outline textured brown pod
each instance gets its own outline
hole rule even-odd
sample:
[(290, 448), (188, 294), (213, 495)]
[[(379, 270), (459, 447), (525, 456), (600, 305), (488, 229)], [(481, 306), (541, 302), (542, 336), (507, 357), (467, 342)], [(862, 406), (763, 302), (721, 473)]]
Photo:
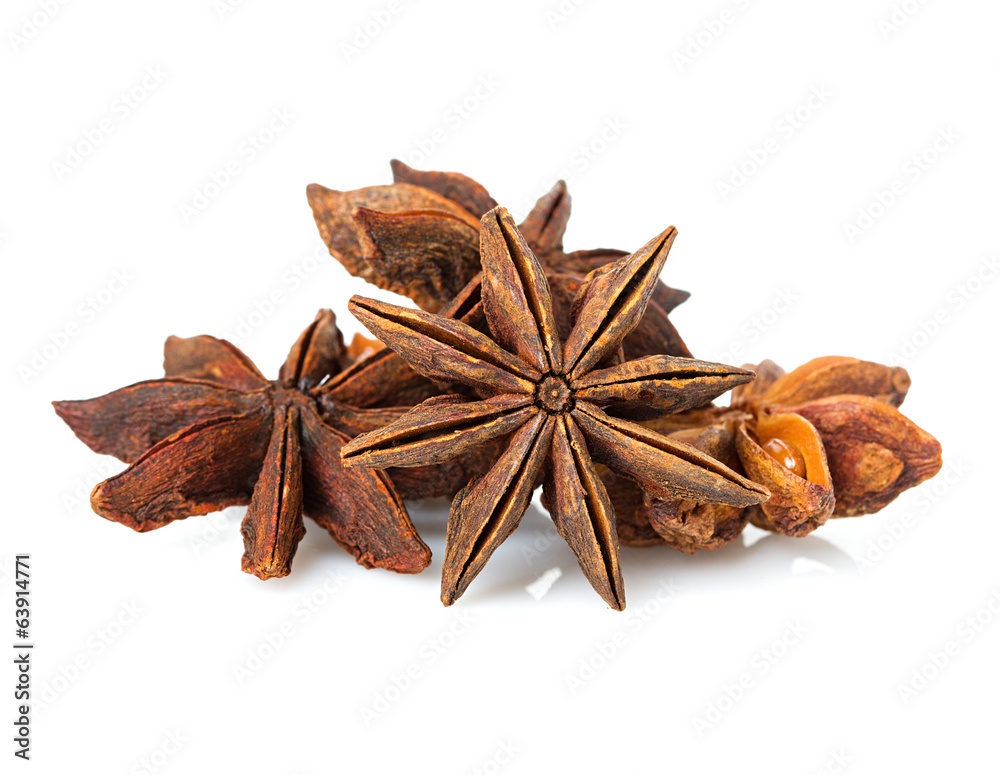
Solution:
[(814, 359), (775, 380), (766, 391), (765, 397), (768, 404), (796, 404), (836, 395), (864, 395), (897, 407), (902, 403), (911, 384), (910, 377), (905, 369), (843, 356), (827, 356)]
[(942, 463), (940, 443), (889, 404), (870, 397), (845, 395), (829, 397), (789, 407), (775, 407), (776, 412), (793, 412), (807, 419), (817, 430), (822, 438), (837, 495), (836, 516), (855, 516), (875, 512), (887, 505), (902, 492), (933, 476), (940, 470)]
[[(739, 537), (748, 522), (749, 512), (745, 508), (687, 500), (657, 500), (646, 498), (645, 513), (650, 525), (666, 544), (691, 555), (699, 550), (710, 550), (719, 548)], [(734, 424), (730, 422), (672, 433), (672, 438), (689, 444), (735, 470), (740, 470), (735, 441)]]
[[(756, 526), (793, 536), (806, 535), (825, 523), (833, 512), (835, 502), (834, 489), (821, 436), (804, 418), (794, 414), (761, 415), (755, 423), (742, 423), (736, 431), (736, 448), (744, 470), (749, 478), (766, 486), (771, 494), (770, 499), (760, 505), (759, 515), (754, 522)], [(787, 457), (780, 461), (775, 455), (779, 451)]]

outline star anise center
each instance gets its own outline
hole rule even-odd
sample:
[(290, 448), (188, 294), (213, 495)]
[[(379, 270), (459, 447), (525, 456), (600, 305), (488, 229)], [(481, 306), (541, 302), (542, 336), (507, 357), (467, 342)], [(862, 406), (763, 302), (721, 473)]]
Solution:
[(276, 407), (288, 407), (297, 406), (303, 408), (315, 408), (316, 404), (315, 399), (309, 394), (300, 390), (296, 387), (285, 387), (280, 382), (276, 381), (271, 383), (269, 393), (272, 405)]
[(560, 414), (572, 410), (574, 402), (573, 393), (563, 376), (548, 374), (537, 384), (535, 392), (535, 402), (538, 407), (551, 414)]

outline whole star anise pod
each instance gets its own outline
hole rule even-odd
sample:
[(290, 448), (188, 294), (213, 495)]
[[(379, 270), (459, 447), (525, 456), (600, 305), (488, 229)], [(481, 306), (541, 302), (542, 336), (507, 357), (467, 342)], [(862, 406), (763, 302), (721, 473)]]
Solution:
[(648, 423), (672, 438), (688, 440), (770, 490), (770, 500), (737, 513), (724, 507), (690, 501), (648, 499), (627, 517), (622, 539), (635, 544), (665, 542), (685, 551), (716, 548), (736, 537), (748, 521), (762, 528), (792, 536), (807, 535), (832, 517), (856, 516), (877, 512), (909, 488), (935, 475), (942, 465), (940, 443), (898, 411), (911, 383), (907, 371), (849, 357), (833, 356), (814, 359), (786, 375), (772, 360), (756, 365), (757, 381), (733, 391), (731, 408), (716, 407)]
[[(319, 232), (331, 253), (352, 273), (379, 287), (410, 297), (424, 311), (439, 312), (476, 279), (480, 271), (480, 217), (497, 204), (482, 185), (461, 173), (417, 171), (395, 159), (391, 162), (395, 183), (343, 192), (312, 184), (306, 191)], [(582, 277), (627, 255), (625, 251), (610, 249), (563, 251), (563, 237), (570, 215), (571, 199), (562, 180), (538, 201), (519, 229), (548, 275), (553, 294), (572, 299), (578, 291)], [(623, 342), (624, 356), (631, 359), (653, 354), (666, 354), (687, 357), (692, 356), (667, 315), (690, 295), (657, 282), (643, 319)], [(471, 317), (464, 322), (487, 332), (485, 317)], [(567, 331), (571, 321), (556, 309), (556, 323)]]
[(177, 520), (237, 505), (249, 505), (241, 529), (244, 539), (243, 570), (264, 579), (288, 575), (297, 546), (304, 534), (303, 513), (318, 523), (363, 565), (407, 573), (418, 572), (428, 565), (431, 554), (414, 529), (395, 487), (386, 472), (344, 468), (339, 453), (351, 436), (399, 417), (406, 409), (362, 409), (342, 403), (337, 396), (352, 395), (351, 383), (361, 389), (370, 382), (357, 376), (380, 363), (375, 356), (353, 365), (331, 311), (322, 310), (293, 346), (275, 381), (268, 381), (238, 348), (214, 337), (170, 338), (165, 345), (165, 378), (142, 382), (91, 400), (54, 402), (56, 412), (91, 449), (131, 464), (128, 469), (96, 486), (90, 500), (96, 513), (143, 533)]
[(442, 601), (450, 606), (466, 589), (494, 551), (519, 524), (540, 477), (544, 480), (543, 501), (593, 587), (611, 607), (620, 611), (625, 605), (613, 509), (594, 462), (607, 464), (661, 497), (688, 497), (746, 507), (767, 498), (767, 492), (710, 457), (614, 415), (649, 411), (672, 412), (702, 405), (723, 392), (753, 379), (752, 371), (671, 356), (654, 356), (605, 367), (605, 362), (642, 317), (675, 234), (672, 228), (590, 279), (577, 302), (576, 322), (564, 343), (556, 330), (549, 285), (541, 265), (505, 209), (496, 207), (482, 217), (482, 301), (492, 338), (456, 320), (358, 297), (351, 299), (351, 311), (380, 339), (426, 377), (465, 384), (478, 393), (479, 401), (451, 395), (429, 399), (389, 426), (357, 438), (341, 450), (345, 464), (352, 467), (419, 466), (437, 462), (503, 436), (507, 444), (492, 468), (457, 495), (450, 511), (442, 584)]

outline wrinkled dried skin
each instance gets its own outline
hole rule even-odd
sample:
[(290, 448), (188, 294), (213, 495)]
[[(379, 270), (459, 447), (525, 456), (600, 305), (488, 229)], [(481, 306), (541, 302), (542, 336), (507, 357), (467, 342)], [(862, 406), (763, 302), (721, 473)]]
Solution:
[(565, 342), (563, 356), (564, 367), (571, 378), (578, 378), (592, 369), (608, 354), (620, 345), (625, 336), (634, 329), (642, 317), (676, 235), (676, 229), (670, 227), (630, 256), (613, 265), (609, 270), (585, 283), (575, 304), (575, 321), (573, 330)]
[(477, 219), (497, 205), (486, 189), (473, 179), (463, 174), (454, 172), (421, 171), (413, 169), (401, 161), (393, 159), (390, 163), (395, 183), (410, 184), (428, 189), (458, 204)]
[(352, 365), (357, 362), (372, 356), (385, 348), (384, 344), (376, 339), (362, 335), (361, 333), (355, 333), (352, 338), (347, 350)]
[[(686, 553), (692, 554), (699, 550), (714, 550), (734, 540), (743, 532), (749, 518), (746, 510), (739, 507), (701, 503), (691, 500), (659, 500), (645, 498), (645, 515), (651, 526), (667, 544)], [(671, 435), (674, 440), (687, 443), (736, 471), (741, 471), (736, 450), (734, 422), (721, 422), (707, 427), (682, 430)]]
[(243, 352), (227, 341), (204, 335), (188, 338), (168, 337), (164, 346), (164, 377), (211, 381), (237, 390), (252, 391), (267, 387), (270, 383)]
[(242, 559), (242, 570), (264, 580), (288, 575), (299, 543), (305, 534), (302, 515), (303, 486), (299, 434), (298, 409), (292, 409), (275, 413), (270, 444), (252, 497), (241, 527), (245, 550)]
[(445, 557), (442, 574), (441, 599), (446, 606), (451, 605), (463, 594), (494, 552), (518, 526), (528, 505), (552, 438), (555, 419), (539, 413), (512, 436), (506, 449), (487, 474), (469, 484), (453, 501), (449, 518)]
[(744, 364), (742, 368), (754, 371), (757, 376), (753, 382), (738, 387), (732, 391), (730, 402), (733, 408), (747, 408), (753, 406), (770, 388), (778, 378), (785, 374), (784, 370), (773, 361), (768, 359), (756, 365), (752, 364)]
[(573, 416), (583, 432), (594, 459), (637, 482), (644, 490), (661, 499), (689, 499), (701, 502), (719, 503), (742, 507), (760, 502), (769, 496), (766, 488), (741, 476), (710, 456), (687, 444), (662, 436), (639, 425), (608, 416), (596, 407), (580, 401)]
[(577, 397), (603, 407), (613, 403), (615, 416), (638, 420), (684, 411), (705, 405), (723, 393), (754, 378), (753, 372), (717, 363), (659, 355), (626, 362), (611, 368), (593, 371), (571, 382)]
[(346, 445), (342, 453), (345, 465), (379, 468), (423, 466), (442, 462), (495, 439), (511, 434), (539, 413), (530, 396), (506, 395), (480, 401), (469, 401), (458, 395), (447, 395), (430, 399), (407, 413), (390, 425), (359, 436)]
[(97, 485), (91, 495), (91, 506), (97, 514), (141, 532), (159, 528), (173, 521), (248, 503), (263, 463), (271, 433), (272, 420), (270, 410), (258, 410), (247, 414), (202, 422), (170, 436), (153, 447), (122, 473)]
[(562, 348), (554, 317), (549, 283), (541, 266), (506, 210), (499, 208), (483, 217), (481, 232), (483, 268), (482, 276), (484, 309), (493, 339), (504, 349), (517, 355), (540, 375), (549, 372), (562, 373)]
[(439, 211), (467, 221), (474, 227), (478, 228), (478, 221), (458, 204), (423, 187), (400, 183), (384, 186), (376, 186), (345, 192), (332, 190), (316, 184), (308, 186), (307, 195), (320, 235), (332, 254), (350, 273), (386, 290), (405, 293), (405, 286), (400, 285), (396, 277), (382, 273), (386, 266), (368, 264), (363, 258), (352, 213), (357, 206), (385, 213), (413, 211)]
[(364, 469), (347, 470), (341, 465), (340, 450), (349, 439), (320, 421), (317, 416), (307, 411), (302, 418), (302, 468), (305, 513), (322, 527), (365, 568), (377, 567), (401, 573), (418, 573), (430, 563), (430, 551), (417, 534), (400, 499), (387, 475), (383, 472)]
[(267, 400), (263, 390), (249, 394), (213, 383), (178, 379), (141, 382), (97, 398), (80, 401), (52, 402), (57, 414), (89, 448), (98, 453), (112, 455), (125, 463), (132, 463), (151, 447), (169, 436), (197, 423), (250, 412), (263, 406)]
[(814, 359), (777, 379), (764, 394), (763, 399), (766, 403), (792, 405), (838, 395), (861, 395), (870, 397), (897, 407), (902, 403), (911, 384), (910, 377), (905, 369), (842, 356), (828, 356)]
[(414, 211), (395, 213), (385, 213), (356, 207), (352, 214), (356, 227), (362, 257), (372, 272), (384, 278), (392, 277), (393, 289), (412, 299), (424, 310), (435, 312), (450, 301), (479, 271), (479, 228), (467, 219), (436, 211)]
[(775, 407), (772, 412), (792, 411), (802, 416), (815, 426), (822, 438), (837, 495), (835, 516), (855, 516), (877, 512), (904, 491), (935, 475), (942, 466), (941, 447), (938, 441), (907, 418), (892, 406), (876, 399), (862, 396), (835, 396), (789, 407)]
[(559, 180), (552, 189), (540, 198), (519, 227), (519, 231), (537, 254), (542, 255), (562, 251), (564, 234), (571, 211), (571, 199), (564, 181)]
[(689, 358), (693, 356), (683, 339), (668, 317), (667, 312), (657, 303), (654, 294), (654, 298), (647, 308), (645, 313), (634, 330), (623, 340), (624, 357), (627, 361), (653, 355), (664, 354)]
[(652, 527), (646, 514), (643, 491), (636, 483), (625, 477), (620, 476), (605, 466), (599, 464), (598, 469), (614, 509), (618, 538), (621, 545), (640, 547), (662, 545), (665, 541)]
[(738, 538), (748, 523), (750, 515), (749, 510), (736, 507), (698, 503), (690, 500), (670, 501), (652, 501), (648, 502), (645, 513), (649, 523), (665, 544), (690, 555), (702, 550), (716, 550)]
[(550, 462), (544, 484), (543, 503), (549, 511), (558, 532), (575, 554), (582, 571), (592, 586), (612, 609), (622, 611), (625, 606), (624, 585), (621, 574), (618, 540), (612, 504), (598, 472), (590, 457), (584, 438), (571, 417), (562, 417), (555, 427), (550, 455)]
[(383, 345), (381, 349), (332, 378), (313, 392), (321, 407), (326, 400), (338, 401), (362, 408), (376, 408), (414, 405), (440, 392), (435, 384), (415, 371), (397, 354)]
[(744, 422), (737, 428), (736, 446), (743, 469), (749, 478), (766, 486), (771, 494), (770, 499), (760, 505), (759, 515), (754, 525), (790, 536), (801, 537), (811, 532), (826, 522), (833, 512), (835, 503), (834, 489), (821, 439), (812, 427), (801, 417), (796, 417), (801, 424), (796, 435), (786, 434), (805, 459), (806, 478), (798, 476), (779, 462), (764, 449)]
[(382, 341), (402, 356), (419, 373), (431, 379), (460, 382), (474, 388), (493, 393), (509, 392), (531, 395), (534, 390), (534, 383), (541, 375), (520, 359), (504, 350), (487, 336), (456, 320), (355, 296), (348, 306), (359, 320)]
[(333, 312), (326, 309), (319, 312), (313, 322), (302, 333), (290, 350), (285, 362), (279, 370), (279, 382), (286, 387), (296, 387), (302, 391), (309, 391), (329, 376), (339, 373), (343, 369), (350, 365), (350, 360)]

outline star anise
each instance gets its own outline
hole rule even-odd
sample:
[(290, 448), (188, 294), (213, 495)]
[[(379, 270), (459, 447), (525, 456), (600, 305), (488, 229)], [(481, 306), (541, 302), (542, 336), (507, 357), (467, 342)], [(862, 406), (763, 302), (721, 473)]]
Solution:
[(731, 408), (712, 407), (646, 424), (673, 438), (686, 440), (770, 489), (770, 500), (742, 511), (693, 501), (647, 499), (629, 514), (621, 513), (623, 540), (634, 544), (668, 543), (684, 551), (717, 548), (737, 536), (748, 521), (759, 527), (792, 536), (805, 536), (833, 517), (857, 516), (877, 512), (904, 491), (935, 475), (942, 465), (940, 443), (898, 411), (911, 383), (906, 370), (848, 357), (833, 356), (814, 359), (786, 375), (772, 360), (756, 365), (757, 381), (733, 391)]
[(303, 513), (318, 523), (364, 566), (416, 573), (428, 565), (431, 554), (414, 529), (393, 483), (385, 472), (344, 468), (339, 453), (350, 437), (399, 417), (406, 409), (360, 409), (337, 400), (352, 393), (348, 386), (370, 384), (357, 376), (366, 369), (379, 369), (377, 354), (353, 365), (331, 311), (323, 310), (293, 345), (276, 381), (268, 381), (242, 352), (226, 341), (207, 336), (180, 339), (172, 336), (165, 345), (165, 378), (142, 382), (92, 400), (54, 402), (57, 413), (92, 450), (130, 462), (130, 468), (96, 486), (90, 503), (99, 515), (143, 533), (180, 519), (238, 505), (249, 505), (241, 530), (244, 540), (243, 570), (264, 579), (288, 575), (297, 546), (304, 534)]
[(576, 322), (564, 343), (556, 330), (550, 290), (543, 268), (504, 208), (495, 208), (482, 217), (482, 301), (492, 338), (456, 320), (358, 297), (351, 299), (351, 310), (377, 337), (428, 378), (465, 384), (478, 393), (478, 401), (455, 395), (429, 399), (387, 427), (359, 437), (341, 450), (345, 464), (352, 467), (418, 466), (439, 462), (483, 443), (506, 437), (505, 447), (493, 467), (456, 496), (449, 517), (441, 599), (448, 606), (460, 597), (494, 551), (519, 524), (540, 477), (544, 480), (543, 501), (593, 587), (611, 607), (620, 611), (625, 605), (613, 509), (594, 463), (603, 462), (661, 497), (686, 497), (746, 507), (767, 498), (767, 491), (686, 444), (677, 443), (612, 414), (678, 411), (702, 405), (726, 390), (754, 379), (752, 371), (671, 356), (655, 356), (604, 367), (643, 315), (676, 232), (670, 228), (635, 253), (594, 274), (577, 300)]
[[(319, 232), (331, 253), (351, 272), (376, 286), (408, 296), (426, 311), (441, 312), (480, 272), (480, 217), (497, 204), (482, 185), (461, 173), (417, 171), (393, 159), (394, 184), (341, 192), (313, 184), (306, 190)], [(570, 216), (571, 199), (562, 180), (538, 201), (519, 228), (546, 272), (554, 295), (572, 299), (578, 291), (582, 277), (627, 255), (624, 250), (602, 249), (565, 252), (562, 239)], [(624, 356), (631, 359), (654, 354), (692, 356), (667, 315), (690, 295), (657, 282), (643, 319), (623, 342)], [(485, 317), (473, 316), (464, 321), (486, 333)], [(556, 309), (556, 324), (567, 332), (571, 321)]]

